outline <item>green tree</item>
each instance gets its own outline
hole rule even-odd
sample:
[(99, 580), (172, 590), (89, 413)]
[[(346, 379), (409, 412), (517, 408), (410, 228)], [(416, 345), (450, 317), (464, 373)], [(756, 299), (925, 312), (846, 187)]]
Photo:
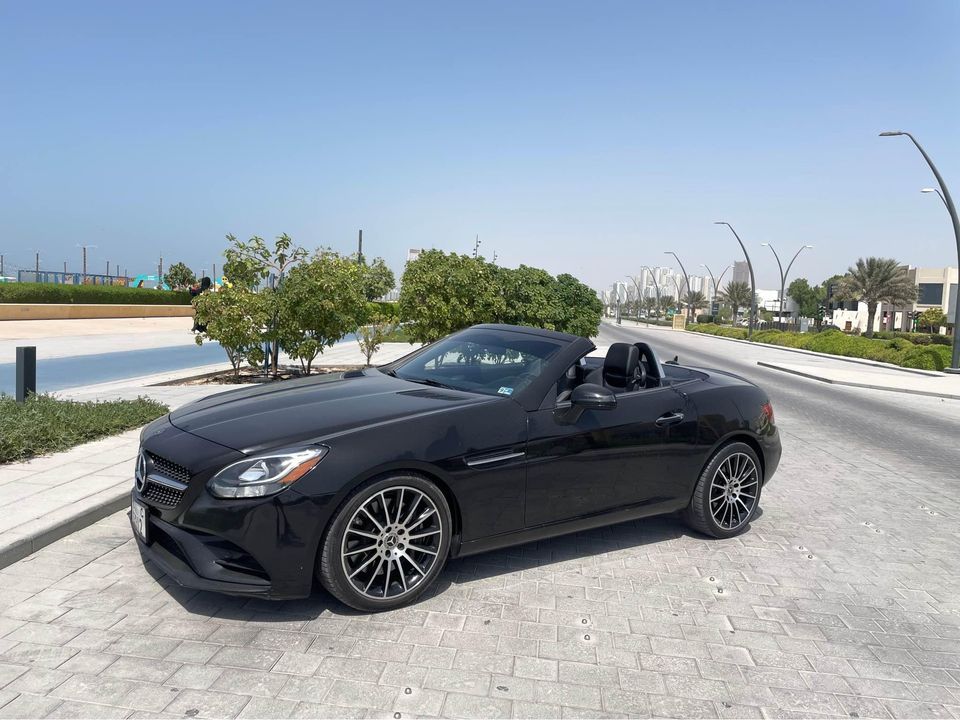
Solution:
[(386, 339), (396, 328), (396, 323), (382, 314), (376, 313), (365, 323), (360, 326), (357, 331), (357, 338), (361, 351), (365, 357), (367, 367), (371, 366), (371, 360)]
[(276, 293), (278, 311), (276, 333), (280, 346), (290, 357), (298, 360), (306, 374), (310, 374), (313, 363), (318, 355), (356, 329), (365, 318), (367, 309), (364, 287), (364, 268), (352, 259), (331, 251), (321, 251), (310, 260), (292, 267)]
[(595, 292), (572, 275), (564, 273), (556, 277), (556, 296), (558, 312), (555, 329), (571, 334), (589, 338), (597, 335), (603, 313), (603, 304)]
[(724, 302), (728, 303), (732, 309), (732, 318), (733, 324), (737, 324), (738, 311), (741, 307), (745, 307), (749, 308), (751, 304), (751, 291), (749, 285), (744, 282), (732, 282), (731, 280), (721, 294)]
[(408, 322), (411, 339), (416, 342), (432, 342), (450, 333), (477, 323), (490, 322), (505, 315), (505, 303), (497, 280), (498, 268), (485, 262), (482, 258), (473, 258), (465, 255), (447, 254), (439, 250), (426, 250), (417, 259), (407, 263), (402, 279), (398, 307), (401, 319)]
[(541, 269), (520, 265), (517, 269), (498, 268), (496, 278), (504, 303), (502, 313), (498, 319), (502, 322), (513, 325), (524, 325), (549, 329), (555, 329), (560, 313), (556, 282), (550, 274)]
[(673, 295), (661, 292), (659, 306), (661, 311), (658, 315), (669, 311), (675, 308), (675, 299)]
[(858, 259), (855, 265), (848, 268), (847, 273), (840, 282), (837, 297), (866, 303), (868, 310), (866, 337), (872, 337), (875, 313), (879, 304), (884, 302), (894, 305), (902, 305), (913, 303), (917, 297), (917, 288), (908, 275), (906, 268), (893, 258), (868, 257)]
[(690, 291), (685, 293), (682, 300), (684, 307), (689, 307), (695, 316), (699, 309), (705, 308), (708, 304), (706, 298), (702, 292), (698, 291)]
[(188, 266), (181, 262), (177, 262), (170, 266), (167, 271), (162, 280), (174, 290), (184, 290), (197, 283), (197, 278), (193, 272)]
[(649, 296), (643, 298), (642, 304), (644, 311), (648, 316), (657, 309), (657, 302), (655, 297)]
[(940, 307), (931, 307), (921, 313), (917, 319), (917, 326), (922, 329), (925, 328), (930, 333), (938, 332), (940, 327), (946, 326), (948, 322), (948, 318)]
[(819, 306), (826, 300), (826, 285), (811, 286), (806, 278), (798, 278), (791, 282), (787, 289), (787, 294), (798, 306), (798, 315), (802, 317), (816, 317)]
[(218, 342), (226, 353), (234, 371), (235, 378), (239, 378), (240, 367), (245, 360), (255, 365), (263, 362), (262, 331), (269, 318), (270, 308), (264, 296), (242, 285), (234, 285), (213, 293), (203, 293), (193, 300), (197, 323), (205, 329), (195, 335), (196, 344), (202, 345), (205, 339)]
[(282, 283), (285, 275), (290, 268), (305, 258), (308, 252), (297, 244), (284, 232), (276, 238), (272, 249), (260, 236), (255, 236), (246, 241), (241, 241), (232, 235), (226, 235), (230, 245), (224, 253), (226, 260), (224, 272), (231, 283), (240, 285), (254, 290), (270, 277), (273, 281), (270, 286), (262, 289), (261, 293), (270, 310), (263, 336), (264, 340), (270, 342), (272, 347), (272, 361), (271, 366), (273, 377), (277, 375), (278, 352), (280, 335), (280, 309), (277, 294), (277, 284)]
[(373, 301), (385, 295), (395, 287), (395, 277), (393, 272), (386, 264), (382, 258), (375, 258), (373, 262), (368, 266), (363, 258), (361, 264), (364, 271), (363, 278), (363, 285), (367, 301)]

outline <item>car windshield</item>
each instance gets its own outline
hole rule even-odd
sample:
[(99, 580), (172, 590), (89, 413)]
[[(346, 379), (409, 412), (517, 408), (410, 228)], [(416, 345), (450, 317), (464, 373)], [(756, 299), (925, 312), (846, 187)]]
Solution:
[(424, 384), (491, 395), (510, 396), (519, 392), (539, 376), (551, 357), (562, 348), (562, 344), (545, 338), (520, 333), (472, 330), (442, 340), (430, 346), (425, 352), (394, 368), (391, 373), (396, 377)]

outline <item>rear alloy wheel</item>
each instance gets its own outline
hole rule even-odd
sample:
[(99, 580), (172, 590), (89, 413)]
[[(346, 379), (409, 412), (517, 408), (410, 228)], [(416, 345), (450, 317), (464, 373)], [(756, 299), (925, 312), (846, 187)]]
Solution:
[(706, 465), (701, 474), (688, 507), (684, 514), (686, 522), (694, 529), (714, 537), (725, 538), (737, 535), (745, 529), (758, 508), (762, 487), (761, 465), (754, 450), (745, 443), (735, 442), (721, 448)]
[(321, 553), (318, 575), (325, 588), (344, 603), (359, 610), (383, 610), (395, 608), (412, 601), (426, 590), (442, 569), (449, 551), (451, 519), (448, 503), (440, 490), (426, 479), (413, 475), (390, 477), (364, 486), (346, 501), (333, 520)]

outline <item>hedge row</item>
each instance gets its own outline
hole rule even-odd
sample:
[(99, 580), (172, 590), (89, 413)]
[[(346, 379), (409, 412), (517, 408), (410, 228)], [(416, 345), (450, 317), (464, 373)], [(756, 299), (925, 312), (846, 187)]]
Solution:
[[(777, 346), (797, 348), (834, 355), (872, 360), (910, 368), (933, 370), (942, 370), (950, 365), (951, 357), (950, 348), (942, 345), (916, 344), (902, 336), (892, 339), (877, 338), (873, 339), (845, 334), (838, 329), (833, 328), (817, 333), (797, 333), (774, 330), (761, 330), (753, 334), (752, 341)], [(687, 327), (691, 331), (747, 340), (747, 329), (704, 324)]]
[(66, 285), (47, 283), (10, 283), (0, 285), (0, 303), (80, 304), (189, 305), (191, 300), (189, 292), (183, 291), (170, 291), (142, 288), (102, 285)]

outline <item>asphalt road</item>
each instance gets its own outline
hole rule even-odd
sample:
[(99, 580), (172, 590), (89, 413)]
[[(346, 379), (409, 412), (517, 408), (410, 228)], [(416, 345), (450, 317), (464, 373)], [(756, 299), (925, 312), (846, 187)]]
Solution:
[(833, 448), (845, 459), (860, 456), (864, 462), (901, 470), (908, 469), (911, 475), (934, 482), (939, 491), (951, 498), (960, 499), (960, 401), (826, 384), (757, 365), (757, 360), (797, 362), (797, 355), (767, 346), (752, 346), (703, 335), (625, 325), (617, 327), (604, 323), (597, 344), (643, 339), (655, 348), (663, 361), (678, 356), (681, 364), (730, 371), (756, 383), (768, 392), (781, 430), (824, 448)]

